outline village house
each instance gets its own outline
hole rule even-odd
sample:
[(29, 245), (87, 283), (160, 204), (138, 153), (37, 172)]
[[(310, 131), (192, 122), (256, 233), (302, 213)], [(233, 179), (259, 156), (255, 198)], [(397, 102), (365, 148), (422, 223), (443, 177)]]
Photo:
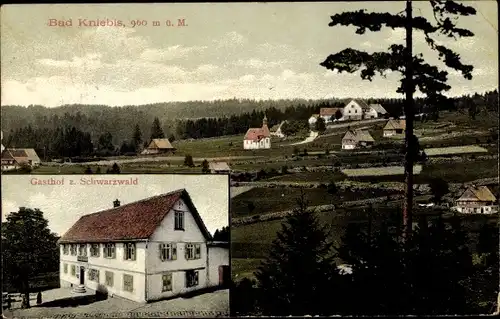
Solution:
[(318, 119), (320, 115), (318, 114), (313, 114), (308, 120), (309, 125), (313, 125), (317, 122), (317, 118)]
[(384, 117), (388, 115), (388, 113), (382, 105), (378, 104), (371, 104), (370, 103), (369, 108), (364, 114), (364, 118), (367, 119), (372, 119), (377, 118)]
[(83, 292), (87, 289), (104, 293), (110, 296), (117, 296), (138, 302), (148, 302), (162, 299), (213, 286), (226, 285), (230, 277), (229, 266), (229, 243), (212, 242), (212, 238), (186, 190), (182, 189), (123, 205), (117, 200), (113, 202), (113, 208), (81, 217), (60, 239), (60, 287), (74, 287), (74, 292)]
[(22, 149), (8, 148), (2, 151), (1, 158), (2, 171), (7, 171), (19, 169), (23, 163), (30, 166), (31, 168), (35, 168), (41, 165), (41, 161), (34, 149)]
[(271, 142), (270, 133), (269, 129), (267, 125), (267, 117), (264, 117), (262, 127), (260, 128), (249, 128), (247, 132), (244, 137), (244, 141), (243, 145), (244, 149), (271, 149)]
[(231, 170), (229, 166), (226, 162), (210, 162), (209, 165), (210, 172), (213, 174), (230, 174)]
[(498, 206), (496, 202), (497, 200), (493, 194), (487, 186), (477, 186), (473, 185), (468, 187), (456, 201), (455, 208), (458, 212), (468, 214), (487, 214), (494, 213), (498, 211)]
[(159, 139), (153, 139), (147, 147), (143, 150), (141, 154), (146, 155), (170, 153), (168, 152), (174, 153), (176, 149), (175, 149), (167, 138), (163, 138)]
[(282, 127), (287, 121), (285, 120), (280, 123), (273, 126), (270, 130), (270, 134), (271, 136), (275, 136), (280, 138), (284, 138), (285, 136), (281, 129)]
[(386, 124), (384, 128), (383, 129), (383, 136), (386, 137), (404, 134), (404, 133), (406, 126), (406, 122), (405, 120), (395, 119), (390, 119)]
[[(321, 108), (320, 111), (319, 116), (323, 118), (326, 124), (327, 123), (333, 122), (333, 121), (336, 117), (336, 113), (339, 112), (341, 113), (339, 114), (343, 114), (343, 109), (341, 108)], [(342, 116), (341, 117), (340, 115), (339, 120), (342, 120)]]
[(355, 99), (351, 99), (349, 103), (346, 104), (343, 110), (343, 116), (344, 120), (360, 120), (364, 118), (364, 113), (370, 109), (370, 107), (364, 101)]
[(360, 130), (348, 130), (342, 139), (342, 149), (354, 149), (360, 147), (372, 147), (375, 141), (368, 131)]

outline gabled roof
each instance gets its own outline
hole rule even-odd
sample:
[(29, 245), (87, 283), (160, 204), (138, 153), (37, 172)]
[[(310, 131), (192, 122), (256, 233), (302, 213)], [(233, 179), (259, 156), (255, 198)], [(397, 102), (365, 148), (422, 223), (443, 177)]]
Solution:
[(26, 153), (29, 160), (36, 161), (40, 162), (40, 159), (37, 154), (35, 150), (33, 149), (24, 149), (25, 153)]
[(8, 149), (13, 158), (27, 158), (28, 156), (28, 155), (24, 149)]
[(310, 117), (313, 118), (317, 118), (321, 115), (319, 114), (314, 114)]
[(166, 137), (161, 139), (153, 139), (149, 145), (148, 148), (156, 149), (174, 149), (174, 148)]
[(229, 166), (226, 162), (210, 162), (209, 165), (209, 169), (217, 171), (229, 171), (231, 170)]
[(471, 186), (463, 193), (457, 201), (473, 201), (489, 202), (491, 201), (495, 203), (496, 199), (492, 192), (491, 192), (487, 186)]
[(275, 132), (282, 127), (283, 124), (287, 122), (286, 120), (284, 121), (282, 121), (282, 122), (271, 127), (270, 131)]
[(353, 140), (357, 142), (373, 142), (375, 141), (369, 132), (364, 130), (348, 130), (342, 139), (343, 141), (346, 140)]
[(370, 106), (364, 101), (360, 99), (348, 99), (346, 105), (350, 103), (351, 102), (355, 102), (365, 111), (370, 109)]
[(1, 159), (4, 160), (13, 160), (14, 158), (8, 149), (4, 149), (6, 150), (2, 151), (1, 155)]
[(403, 131), (406, 127), (406, 121), (404, 120), (390, 119), (392, 120), (389, 120), (383, 129), (384, 130), (392, 130), (403, 129)]
[(246, 140), (250, 140), (257, 141), (263, 139), (261, 138), (269, 137), (270, 133), (268, 129), (267, 128), (267, 132), (264, 128), (250, 128), (245, 135), (244, 139)]
[(211, 236), (202, 220), (189, 195), (185, 189), (180, 189), (175, 191), (134, 202), (99, 212), (83, 216), (63, 235), (59, 241), (60, 243), (83, 242), (87, 243), (96, 242), (107, 242), (129, 240), (144, 240), (150, 238), (178, 200), (182, 199), (189, 208), (198, 226), (207, 240), (211, 240)]
[(386, 114), (387, 114), (387, 112), (383, 106), (379, 104), (370, 104), (369, 106), (374, 109), (377, 113)]
[(320, 108), (320, 116), (330, 116), (335, 115), (336, 112), (339, 111), (343, 113), (343, 109), (341, 108)]

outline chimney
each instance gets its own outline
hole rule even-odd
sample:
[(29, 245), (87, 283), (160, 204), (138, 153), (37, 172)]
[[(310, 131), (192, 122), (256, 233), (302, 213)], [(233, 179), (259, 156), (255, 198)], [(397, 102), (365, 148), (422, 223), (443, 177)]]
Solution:
[(117, 198), (114, 202), (113, 200), (113, 207), (119, 207), (120, 206), (120, 202)]

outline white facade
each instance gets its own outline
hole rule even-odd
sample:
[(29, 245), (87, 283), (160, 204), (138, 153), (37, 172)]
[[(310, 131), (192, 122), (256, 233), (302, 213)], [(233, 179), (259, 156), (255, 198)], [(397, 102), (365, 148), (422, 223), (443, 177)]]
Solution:
[(371, 107), (370, 108), (370, 109), (364, 113), (364, 117), (365, 119), (369, 119), (378, 118), (379, 116), (378, 112)]
[[(76, 243), (77, 252), (83, 256), (71, 255), (71, 244), (61, 243), (60, 268), (60, 275), (61, 287), (76, 286), (82, 284), (91, 289), (106, 292), (111, 296), (118, 296), (138, 302), (147, 302), (170, 297), (211, 286), (208, 281), (209, 273), (217, 270), (210, 270), (207, 243), (207, 239), (199, 227), (193, 215), (184, 201), (179, 199), (154, 232), (147, 240), (128, 242), (135, 244), (134, 260), (125, 260), (125, 242), (115, 242), (115, 253), (113, 258), (104, 258), (104, 243), (99, 243), (99, 256), (91, 256), (91, 244), (87, 243), (83, 254), (78, 248), (81, 243)], [(184, 212), (183, 230), (175, 230), (175, 212)], [(125, 289), (125, 279), (129, 280), (132, 278), (132, 289)], [(188, 286), (186, 281), (189, 275), (193, 280), (196, 284)], [(110, 284), (106, 279), (106, 271), (109, 279), (111, 272), (114, 281)], [(91, 272), (99, 272), (98, 278), (91, 278)], [(216, 251), (214, 258), (218, 260), (220, 253)], [(228, 248), (225, 263), (229, 264)], [(80, 275), (82, 266), (84, 275), (83, 280)], [(190, 253), (189, 258), (186, 252), (189, 246)], [(72, 267), (76, 267), (74, 275)]]
[(355, 149), (355, 145), (353, 144), (342, 144), (342, 149), (345, 149), (350, 150)]
[(459, 212), (459, 213), (470, 214), (492, 214), (498, 212), (498, 207), (495, 205), (481, 205), (473, 206), (463, 205), (457, 204), (459, 205), (455, 206), (455, 210)]
[(314, 125), (317, 121), (317, 116), (311, 116), (308, 121), (309, 125)]
[(244, 149), (270, 149), (271, 147), (271, 141), (270, 137), (265, 137), (257, 141), (253, 140), (244, 140), (244, 146), (243, 144)]
[(362, 119), (363, 115), (363, 110), (361, 106), (354, 100), (351, 100), (344, 108), (343, 114), (343, 118), (347, 120), (358, 120)]
[(209, 255), (208, 262), (209, 266), (208, 279), (208, 286), (217, 286), (223, 283), (221, 281), (223, 275), (222, 273), (224, 268), (223, 266), (229, 267), (229, 249), (222, 247), (214, 246), (210, 245), (208, 248)]

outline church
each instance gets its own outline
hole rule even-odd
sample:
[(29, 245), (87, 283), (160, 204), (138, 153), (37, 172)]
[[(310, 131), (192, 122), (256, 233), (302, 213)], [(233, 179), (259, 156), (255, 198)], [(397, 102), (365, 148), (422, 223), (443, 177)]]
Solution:
[(249, 128), (244, 138), (244, 143), (243, 145), (244, 149), (271, 149), (271, 142), (270, 131), (267, 124), (267, 118), (268, 117), (264, 116), (263, 123), (261, 128)]

